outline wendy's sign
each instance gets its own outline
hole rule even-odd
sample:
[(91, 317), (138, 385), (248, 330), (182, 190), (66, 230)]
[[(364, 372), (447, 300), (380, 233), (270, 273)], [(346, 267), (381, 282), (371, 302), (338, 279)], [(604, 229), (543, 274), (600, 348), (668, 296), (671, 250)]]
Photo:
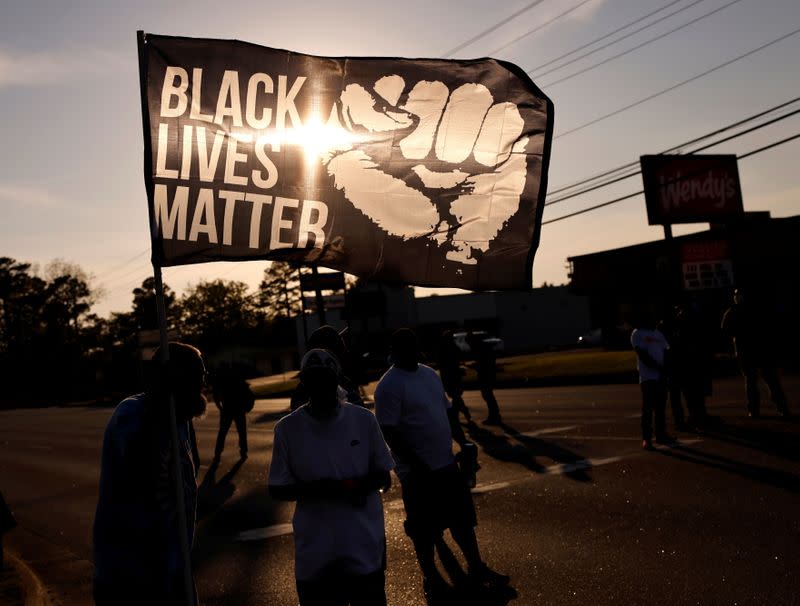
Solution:
[(743, 204), (736, 155), (691, 155), (648, 155), (640, 157), (649, 224), (656, 225), (720, 221), (743, 213)]
[(145, 169), (154, 262), (164, 266), (222, 260), (270, 259), (314, 263), (362, 276), (413, 284), (481, 289), (529, 288), (534, 254), (538, 244), (553, 125), (553, 103), (513, 64), (487, 59), (464, 61), (428, 59), (316, 57), (234, 41), (182, 38), (139, 33), (139, 46), (145, 144)]

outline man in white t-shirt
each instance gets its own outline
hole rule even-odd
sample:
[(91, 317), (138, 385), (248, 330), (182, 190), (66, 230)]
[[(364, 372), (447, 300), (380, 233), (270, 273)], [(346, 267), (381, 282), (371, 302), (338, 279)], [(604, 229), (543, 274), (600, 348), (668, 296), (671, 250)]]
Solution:
[(452, 450), (451, 422), (458, 423), (457, 416), (448, 414), (451, 404), (447, 398), (440, 378), (433, 369), (419, 363), (419, 349), (416, 336), (410, 329), (401, 329), (393, 334), (391, 344), (392, 366), (379, 381), (375, 394), (375, 408), (376, 416), (397, 464), (396, 472), (401, 482), (404, 505), (406, 513), (405, 529), (413, 543), (422, 572), (425, 592), (430, 595), (442, 589), (444, 583), (435, 566), (434, 547), (447, 528), (465, 556), (470, 577), (479, 583), (506, 584), (510, 578), (493, 571), (482, 561), (474, 531), (477, 521), (471, 494), (464, 478), (458, 470)]
[(669, 348), (669, 344), (663, 334), (658, 330), (654, 328), (655, 324), (650, 314), (643, 314), (640, 326), (631, 333), (631, 343), (637, 355), (639, 378), (642, 395), (642, 412), (641, 423), (643, 442), (643, 448), (648, 450), (652, 449), (653, 428), (653, 417), (655, 417), (655, 438), (657, 443), (668, 443), (672, 440), (666, 433), (665, 413), (667, 394), (666, 376), (664, 366), (666, 352)]
[(306, 386), (310, 401), (276, 423), (273, 453), (268, 482), (270, 495), (277, 500), (297, 500), (293, 523), (295, 546), (295, 573), (300, 606), (345, 606), (385, 606), (385, 537), (383, 508), (379, 490), (388, 489), (393, 461), (374, 415), (364, 408), (340, 401), (337, 386), (339, 367), (335, 357), (326, 350), (312, 349), (305, 355), (301, 364), (301, 379)]

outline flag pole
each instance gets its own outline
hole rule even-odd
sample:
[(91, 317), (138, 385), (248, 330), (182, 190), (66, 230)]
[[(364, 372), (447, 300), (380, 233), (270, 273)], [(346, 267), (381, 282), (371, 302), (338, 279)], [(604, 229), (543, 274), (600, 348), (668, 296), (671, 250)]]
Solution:
[[(172, 463), (172, 475), (175, 480), (174, 487), (174, 495), (177, 511), (179, 540), (181, 549), (182, 567), (182, 581), (186, 606), (194, 606), (194, 585), (192, 579), (185, 497), (183, 473), (180, 460), (179, 441), (174, 395), (170, 388), (168, 400), (168, 410), (170, 437), (170, 456)], [(165, 300), (161, 266), (153, 263), (156, 298), (156, 307), (158, 319), (160, 338), (160, 358), (158, 362), (162, 366), (162, 370), (166, 370), (169, 360), (168, 335)]]
[[(175, 481), (174, 493), (178, 522), (178, 536), (182, 561), (182, 582), (185, 606), (195, 606), (194, 585), (192, 578), (183, 478), (179, 455), (179, 441), (174, 396), (170, 388), (168, 400), (169, 431), (173, 477)], [(152, 151), (148, 142), (151, 135), (147, 92), (147, 61), (146, 38), (143, 30), (137, 30), (137, 41), (144, 142), (144, 172), (148, 201), (152, 200), (153, 187), (152, 170)], [(161, 266), (153, 254), (153, 264), (156, 300), (156, 307), (160, 337), (160, 359), (156, 362), (162, 365), (162, 370), (166, 370), (169, 360), (169, 355), (165, 299)], [(150, 208), (150, 225), (152, 231), (155, 226), (155, 218)], [(154, 230), (151, 234), (151, 249), (153, 240)]]

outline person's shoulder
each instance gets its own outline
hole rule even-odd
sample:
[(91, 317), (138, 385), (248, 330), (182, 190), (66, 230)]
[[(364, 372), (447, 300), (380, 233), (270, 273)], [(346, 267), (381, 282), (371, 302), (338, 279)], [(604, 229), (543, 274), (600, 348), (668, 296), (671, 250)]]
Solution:
[(115, 408), (108, 423), (107, 430), (108, 431), (119, 437), (137, 431), (144, 421), (146, 401), (145, 393), (140, 393), (126, 398), (119, 403)]
[(303, 404), (293, 411), (290, 412), (278, 420), (274, 428), (275, 432), (284, 431), (282, 432), (290, 431), (304, 424), (307, 419), (308, 413), (306, 409), (307, 404)]
[(133, 395), (122, 400), (115, 408), (112, 417), (113, 419), (118, 420), (140, 415), (144, 410), (146, 402), (146, 398), (144, 393)]
[(379, 391), (383, 391), (394, 384), (397, 380), (398, 376), (398, 372), (396, 368), (392, 366), (382, 375), (378, 382), (376, 386), (376, 393)]
[(342, 409), (342, 414), (343, 414), (361, 421), (369, 421), (374, 419), (374, 414), (369, 410), (359, 405), (348, 402), (341, 403)]
[(423, 376), (430, 377), (436, 377), (438, 380), (438, 373), (431, 367), (424, 364), (419, 364), (418, 371), (422, 373)]

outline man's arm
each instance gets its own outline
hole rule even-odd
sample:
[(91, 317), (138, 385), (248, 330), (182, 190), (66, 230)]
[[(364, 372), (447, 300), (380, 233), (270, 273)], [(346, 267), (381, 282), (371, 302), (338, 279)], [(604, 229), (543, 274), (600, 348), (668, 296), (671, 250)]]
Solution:
[(458, 411), (452, 406), (446, 410), (450, 427), (451, 435), (454, 441), (461, 446), (469, 442), (466, 437), (460, 423)]
[(386, 442), (394, 454), (403, 461), (409, 464), (413, 471), (421, 471), (426, 472), (431, 470), (418, 456), (413, 448), (408, 443), (401, 434), (396, 427), (380, 425), (380, 429)]

